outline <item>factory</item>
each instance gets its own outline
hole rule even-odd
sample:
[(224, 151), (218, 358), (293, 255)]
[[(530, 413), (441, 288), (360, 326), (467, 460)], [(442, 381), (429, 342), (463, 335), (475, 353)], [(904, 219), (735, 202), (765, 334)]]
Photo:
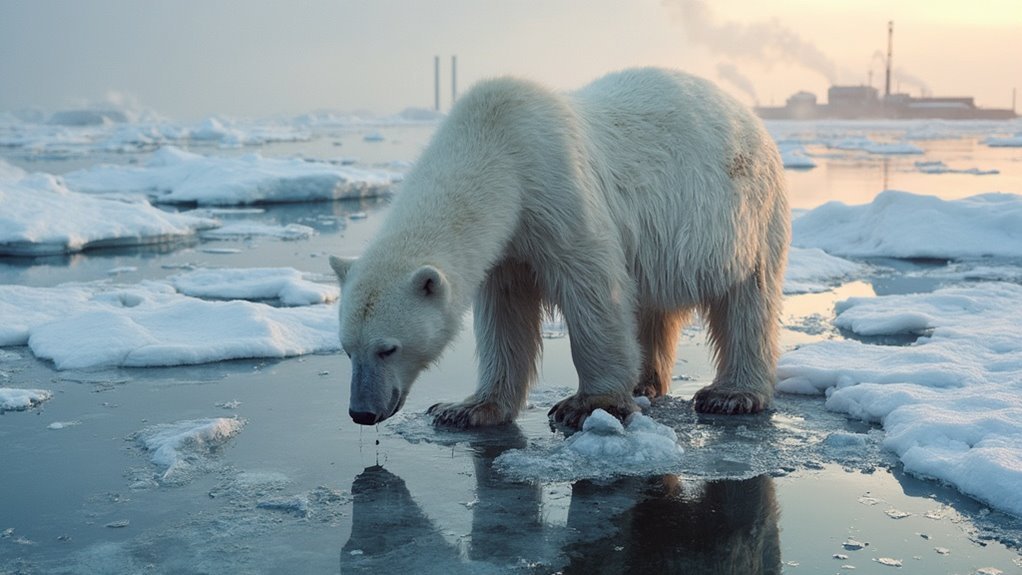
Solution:
[(797, 92), (787, 99), (784, 106), (763, 106), (754, 108), (758, 115), (765, 119), (947, 119), (953, 120), (966, 119), (1002, 120), (1017, 118), (1014, 108), (1014, 93), (1012, 99), (1012, 109), (983, 108), (976, 106), (973, 97), (915, 97), (906, 93), (891, 93), (893, 23), (888, 23), (888, 45), (884, 93), (869, 85), (831, 86), (828, 90), (826, 103), (819, 103), (815, 94), (804, 91)]

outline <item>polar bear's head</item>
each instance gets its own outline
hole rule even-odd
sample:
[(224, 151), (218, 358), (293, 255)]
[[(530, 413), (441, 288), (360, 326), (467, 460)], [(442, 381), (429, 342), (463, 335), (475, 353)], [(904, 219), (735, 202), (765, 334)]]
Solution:
[(352, 365), (349, 414), (357, 424), (373, 425), (390, 417), (401, 408), (414, 381), (419, 373), (438, 358), (457, 330), (457, 320), (452, 319), (449, 282), (441, 270), (429, 264), (405, 264), (389, 261), (373, 262), (331, 257), (330, 262), (340, 281), (342, 294), (340, 309), (340, 342)]

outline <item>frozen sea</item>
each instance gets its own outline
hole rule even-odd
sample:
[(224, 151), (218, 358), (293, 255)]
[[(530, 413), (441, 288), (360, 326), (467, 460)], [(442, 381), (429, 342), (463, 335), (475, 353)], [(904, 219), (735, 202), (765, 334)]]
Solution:
[(437, 125), (422, 117), (375, 120), (319, 114), (249, 122), (215, 117), (193, 125), (146, 117), (74, 127), (0, 114), (0, 573), (837, 573), (1022, 573), (1022, 183), (1021, 122), (780, 122), (768, 124), (788, 163), (795, 234), (786, 288), (778, 398), (769, 414), (743, 417), (697, 416), (688, 400), (714, 376), (705, 334), (698, 321), (683, 332), (671, 395), (624, 425), (598, 417), (572, 438), (550, 431), (545, 411), (576, 385), (568, 340), (556, 318), (546, 324), (541, 381), (515, 426), (459, 432), (434, 429), (422, 412), (435, 401), (460, 399), (474, 389), (475, 367), (470, 327), (416, 384), (402, 413), (374, 428), (357, 427), (347, 416), (349, 362), (336, 350), (336, 287), (326, 256), (358, 255), (380, 225), (405, 173)]

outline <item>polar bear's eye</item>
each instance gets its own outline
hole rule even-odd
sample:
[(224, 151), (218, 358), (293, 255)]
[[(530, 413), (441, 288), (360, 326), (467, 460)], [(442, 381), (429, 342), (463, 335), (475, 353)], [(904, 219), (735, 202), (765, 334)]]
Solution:
[(392, 345), (377, 352), (377, 356), (381, 359), (384, 359), (392, 355), (396, 352), (398, 348), (396, 345)]

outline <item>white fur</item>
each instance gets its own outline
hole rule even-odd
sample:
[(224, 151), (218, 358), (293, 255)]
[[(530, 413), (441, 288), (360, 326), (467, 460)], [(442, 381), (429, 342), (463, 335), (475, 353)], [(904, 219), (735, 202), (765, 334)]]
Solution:
[[(352, 411), (369, 411), (385, 419), (399, 406), (418, 372), (436, 359), (460, 327), (460, 319), (474, 302), (479, 368), (479, 389), (463, 403), (437, 405), (431, 410), (442, 424), (475, 425), (507, 422), (515, 416), (536, 373), (542, 306), (556, 305), (566, 318), (580, 391), (554, 409), (554, 418), (575, 426), (596, 406), (629, 409), (632, 390), (654, 396), (667, 392), (679, 330), (695, 308), (706, 312), (718, 358), (718, 378), (695, 398), (698, 410), (726, 412), (757, 411), (769, 403), (772, 393), (782, 276), (789, 236), (789, 217), (779, 154), (757, 117), (704, 79), (654, 68), (613, 73), (570, 95), (555, 94), (530, 82), (505, 78), (480, 83), (460, 100), (410, 173), (380, 233), (357, 262), (332, 261), (342, 281), (341, 339), (353, 359)], [(427, 265), (441, 277), (440, 292), (424, 296), (416, 272)], [(399, 351), (384, 359), (377, 355), (382, 341), (399, 341)]]

